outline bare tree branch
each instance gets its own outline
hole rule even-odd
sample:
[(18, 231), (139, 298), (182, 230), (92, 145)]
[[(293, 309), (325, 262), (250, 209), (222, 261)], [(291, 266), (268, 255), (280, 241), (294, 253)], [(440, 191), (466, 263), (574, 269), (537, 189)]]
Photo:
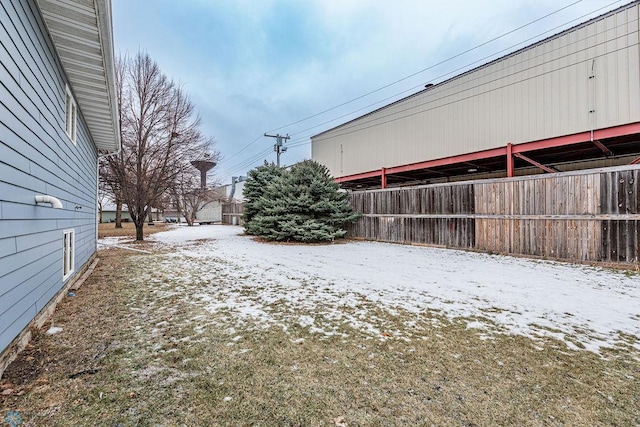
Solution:
[(101, 169), (104, 180), (115, 195), (116, 201), (121, 200), (127, 205), (131, 217), (136, 227), (136, 240), (143, 240), (143, 225), (152, 208), (167, 204), (167, 196), (187, 193), (186, 185), (191, 181), (185, 181), (193, 169), (189, 162), (212, 150), (213, 139), (204, 137), (200, 130), (200, 119), (195, 112), (195, 107), (182, 87), (169, 80), (156, 63), (145, 53), (138, 53), (134, 58), (124, 57), (118, 58), (116, 66), (117, 94), (120, 110), (122, 150), (116, 155), (105, 157)]

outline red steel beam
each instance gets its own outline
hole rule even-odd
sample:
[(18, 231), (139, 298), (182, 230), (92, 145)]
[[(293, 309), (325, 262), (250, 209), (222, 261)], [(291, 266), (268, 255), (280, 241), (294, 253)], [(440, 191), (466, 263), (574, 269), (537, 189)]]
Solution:
[(513, 177), (514, 175), (514, 169), (513, 148), (513, 144), (508, 142), (507, 147), (507, 151), (506, 155), (507, 159), (507, 177)]
[[(385, 175), (397, 173), (409, 172), (417, 170), (433, 168), (434, 167), (449, 165), (493, 157), (505, 155), (506, 151), (506, 147), (501, 147), (494, 149), (471, 153), (434, 160), (410, 164), (388, 168), (385, 168)], [(335, 182), (344, 182), (377, 177), (382, 177), (382, 170), (376, 170), (367, 172), (335, 178)]]
[(630, 165), (639, 164), (640, 164), (640, 157), (639, 157), (635, 159), (630, 163)]
[(381, 169), (381, 188), (383, 189), (387, 188), (387, 177), (386, 170), (383, 166)]
[(376, 178), (381, 176), (381, 171), (379, 170), (375, 170), (377, 171), (373, 171), (356, 174), (341, 177), (335, 178), (335, 181), (339, 183), (343, 182), (347, 182), (357, 180), (371, 178)]
[[(424, 169), (429, 169), (435, 167), (449, 165), (471, 161), (484, 159), (492, 157), (498, 157), (506, 154), (506, 146), (494, 149), (471, 153), (434, 160), (386, 168), (385, 169), (385, 175), (407, 172)], [(381, 177), (383, 172), (380, 170), (366, 172), (352, 175), (335, 178), (335, 181), (339, 183), (370, 178)]]
[(443, 166), (483, 159), (505, 155), (506, 151), (505, 147), (498, 148), (472, 153), (460, 155), (422, 162), (399, 166), (391, 167), (386, 169), (386, 173), (389, 174), (408, 172), (420, 169), (426, 169), (441, 166)]
[(559, 171), (557, 170), (552, 168), (544, 165), (519, 153), (513, 153), (514, 156), (526, 161), (531, 164), (549, 173), (554, 173)]
[[(507, 146), (471, 153), (392, 167), (385, 169), (385, 175), (394, 174), (449, 165), (507, 155), (508, 145)], [(538, 150), (559, 147), (591, 141), (591, 131), (542, 140), (519, 144), (511, 146), (512, 155)], [(635, 134), (640, 134), (640, 122), (603, 129), (594, 130), (593, 135), (593, 140), (599, 140)], [(382, 170), (375, 170), (367, 172), (340, 177), (335, 179), (336, 182), (346, 182), (370, 178), (382, 177)], [(633, 164), (640, 163), (636, 158)], [(507, 175), (509, 167), (507, 158)]]
[(613, 156), (613, 152), (610, 150), (599, 141), (597, 140), (590, 141), (604, 152), (605, 156), (610, 157), (608, 156)]
[[(514, 153), (522, 153), (542, 149), (558, 147), (591, 141), (591, 132), (586, 132), (526, 143), (514, 145), (513, 149)], [(640, 122), (626, 125), (597, 130), (594, 131), (593, 139), (598, 140), (640, 133)]]

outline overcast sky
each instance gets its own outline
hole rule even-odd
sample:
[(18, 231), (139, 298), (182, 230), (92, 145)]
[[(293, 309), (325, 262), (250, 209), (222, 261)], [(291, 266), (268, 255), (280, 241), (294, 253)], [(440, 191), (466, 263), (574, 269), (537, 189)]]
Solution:
[(280, 158), (284, 165), (312, 157), (309, 137), (416, 91), (429, 82), (436, 83), (622, 5), (629, 1), (593, 0), (446, 0), (179, 0), (113, 0), (113, 21), (116, 54), (146, 51), (169, 77), (183, 84), (199, 111), (206, 135), (215, 137), (222, 159), (215, 174), (222, 183), (229, 183), (231, 176), (242, 175), (265, 160), (275, 161), (272, 138), (261, 137), (265, 132), (291, 135), (288, 151)]

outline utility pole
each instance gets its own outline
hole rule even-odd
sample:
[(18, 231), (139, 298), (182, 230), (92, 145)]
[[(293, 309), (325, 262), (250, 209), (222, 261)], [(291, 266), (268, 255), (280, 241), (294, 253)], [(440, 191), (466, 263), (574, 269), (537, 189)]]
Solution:
[(277, 156), (277, 166), (280, 167), (280, 155), (285, 152), (287, 151), (287, 147), (284, 147), (283, 144), (285, 140), (289, 140), (290, 138), (288, 134), (286, 136), (282, 136), (279, 134), (273, 135), (269, 135), (265, 133), (264, 136), (267, 137), (275, 138), (276, 139), (276, 143), (274, 145), (274, 151), (276, 152)]

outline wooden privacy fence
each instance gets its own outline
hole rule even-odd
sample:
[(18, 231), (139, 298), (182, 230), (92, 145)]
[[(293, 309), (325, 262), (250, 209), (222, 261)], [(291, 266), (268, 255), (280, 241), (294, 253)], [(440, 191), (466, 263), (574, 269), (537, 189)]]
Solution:
[(350, 194), (352, 206), (364, 216), (348, 227), (349, 236), (372, 240), (439, 245), (456, 248), (471, 248), (500, 253), (529, 255), (568, 260), (637, 263), (640, 257), (640, 205), (638, 183), (640, 167), (636, 166), (619, 167), (511, 178), (354, 192)]
[(222, 203), (222, 223), (232, 225), (243, 225), (242, 219), (243, 211), (243, 203), (239, 202), (234, 202), (230, 203)]

